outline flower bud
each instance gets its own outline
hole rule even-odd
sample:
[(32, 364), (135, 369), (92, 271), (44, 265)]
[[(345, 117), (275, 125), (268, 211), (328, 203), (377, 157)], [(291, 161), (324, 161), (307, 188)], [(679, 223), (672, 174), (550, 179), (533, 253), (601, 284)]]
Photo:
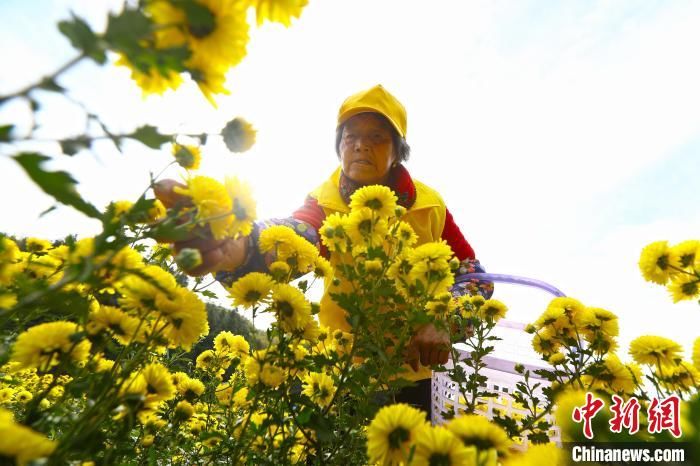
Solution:
[(185, 270), (189, 270), (194, 268), (202, 264), (202, 259), (200, 251), (198, 249), (190, 248), (184, 248), (175, 256), (175, 260), (177, 264), (181, 269)]

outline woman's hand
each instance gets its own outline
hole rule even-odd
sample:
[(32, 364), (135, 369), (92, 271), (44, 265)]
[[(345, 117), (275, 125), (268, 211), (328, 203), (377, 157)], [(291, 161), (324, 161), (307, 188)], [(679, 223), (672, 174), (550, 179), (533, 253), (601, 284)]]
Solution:
[[(247, 251), (247, 242), (245, 238), (228, 238), (216, 241), (207, 227), (195, 227), (186, 239), (174, 242), (174, 249), (176, 254), (187, 248), (199, 250), (203, 262), (196, 267), (185, 271), (188, 275), (199, 276), (223, 270), (232, 272), (244, 262)], [(175, 192), (174, 188), (178, 187), (185, 188), (183, 184), (171, 179), (165, 179), (154, 184), (154, 195), (163, 203), (166, 208), (172, 208), (178, 206), (186, 206), (191, 204), (190, 198)]]
[(408, 343), (406, 355), (406, 361), (416, 372), (419, 368), (419, 362), (425, 366), (429, 366), (447, 363), (451, 346), (449, 334), (444, 330), (439, 330), (432, 324), (427, 324), (418, 328)]

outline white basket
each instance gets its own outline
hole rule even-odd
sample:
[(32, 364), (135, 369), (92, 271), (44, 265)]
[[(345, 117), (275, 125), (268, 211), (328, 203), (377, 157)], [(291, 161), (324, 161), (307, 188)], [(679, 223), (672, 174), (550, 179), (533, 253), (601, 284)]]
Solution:
[[(515, 363), (521, 363), (530, 373), (530, 384), (541, 384), (535, 391), (536, 396), (543, 400), (542, 388), (550, 386), (550, 382), (538, 376), (534, 371), (538, 369), (549, 369), (550, 367), (541, 361), (535, 362), (515, 360), (520, 355), (525, 354), (522, 341), (527, 340), (530, 353), (529, 341), (531, 337), (524, 332), (525, 324), (503, 319), (497, 323), (496, 330), (502, 333), (521, 336), (518, 338), (506, 338), (502, 335), (503, 340), (494, 344), (497, 356), (484, 356), (486, 366), (479, 372), (488, 379), (485, 387), (486, 391), (497, 393), (497, 397), (478, 398), (475, 413), (491, 419), (497, 414), (517, 419), (531, 413), (516, 402), (512, 395), (517, 390), (516, 384), (525, 378), (514, 370)], [(447, 372), (433, 372), (431, 386), (431, 419), (433, 424), (444, 424), (443, 413), (452, 407), (457, 416), (467, 409), (456, 382), (452, 381)], [(543, 289), (557, 296), (565, 295), (551, 285), (539, 286), (544, 282), (518, 277), (489, 274), (471, 274), (462, 279), (475, 278), (533, 286)], [(555, 425), (547, 434), (553, 442), (560, 444), (560, 431)], [(518, 449), (526, 449), (529, 441), (525, 438), (514, 440)], [(459, 349), (460, 360), (470, 356), (466, 349)], [(464, 364), (460, 363), (468, 376), (474, 371)], [(498, 350), (505, 346), (509, 350), (505, 356), (501, 356)], [(554, 425), (553, 416), (547, 415), (543, 419)], [(451, 359), (446, 365), (447, 369), (453, 369), (453, 362)]]

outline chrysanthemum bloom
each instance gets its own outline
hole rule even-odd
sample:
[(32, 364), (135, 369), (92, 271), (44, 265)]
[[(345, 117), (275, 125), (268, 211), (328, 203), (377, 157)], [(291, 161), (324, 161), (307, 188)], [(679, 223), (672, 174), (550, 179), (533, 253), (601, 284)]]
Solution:
[(697, 256), (700, 254), (700, 240), (687, 240), (671, 247), (669, 253), (669, 265), (689, 271), (693, 269), (696, 262), (700, 257)]
[(227, 147), (231, 152), (240, 153), (247, 151), (254, 145), (256, 138), (256, 131), (251, 123), (240, 117), (237, 117), (227, 123), (221, 132), (221, 134)]
[(43, 435), (33, 430), (14, 421), (12, 413), (4, 409), (0, 409), (0, 458), (15, 459), (16, 463), (22, 465), (32, 460), (50, 456), (56, 447), (56, 443)]
[(326, 407), (331, 401), (335, 393), (336, 389), (332, 378), (325, 373), (311, 372), (304, 378), (304, 381), (302, 393), (306, 395), (315, 403), (322, 407)]
[(408, 222), (400, 221), (396, 223), (395, 235), (398, 239), (401, 244), (405, 247), (412, 247), (417, 242), (418, 238), (415, 232)]
[(675, 303), (685, 300), (693, 300), (700, 297), (700, 277), (682, 273), (680, 273), (671, 277), (671, 281), (668, 285), (668, 290), (672, 297), (674, 303)]
[(249, 343), (240, 335), (235, 335), (228, 331), (222, 331), (214, 338), (214, 347), (218, 353), (227, 354), (243, 359), (248, 356), (250, 349)]
[(553, 353), (558, 351), (561, 347), (561, 341), (557, 339), (552, 329), (548, 328), (537, 331), (533, 338), (532, 343), (533, 348), (536, 352), (545, 356), (548, 356)]
[(687, 392), (692, 391), (695, 387), (700, 386), (700, 373), (689, 361), (680, 361), (679, 363), (671, 366), (663, 366), (658, 370), (656, 375), (660, 377), (665, 385), (672, 391), (681, 392)]
[(247, 236), (251, 233), (256, 215), (256, 203), (254, 199), (249, 185), (235, 177), (227, 177), (224, 184), (232, 201), (233, 209), (233, 220), (229, 229), (229, 236), (236, 237), (240, 235)]
[(581, 321), (581, 327), (587, 332), (592, 333), (601, 332), (609, 337), (616, 337), (619, 333), (619, 325), (617, 316), (611, 312), (601, 308), (587, 308), (590, 312), (585, 314), (585, 315)]
[(366, 273), (371, 274), (378, 274), (382, 271), (383, 267), (383, 262), (379, 259), (368, 260), (364, 261), (364, 268)]
[(201, 160), (201, 150), (198, 146), (190, 145), (182, 145), (176, 143), (172, 145), (172, 154), (179, 165), (184, 168), (190, 170), (195, 170), (199, 168)]
[(570, 441), (581, 436), (581, 426), (573, 422), (572, 414), (575, 409), (585, 405), (586, 401), (586, 391), (577, 389), (567, 388), (556, 396), (555, 409), (553, 413), (555, 417), (555, 424), (560, 428), (563, 441)]
[(156, 363), (151, 363), (142, 369), (141, 374), (146, 384), (146, 402), (165, 401), (171, 399), (175, 396), (176, 391), (172, 381), (172, 377), (169, 371), (163, 365)]
[(471, 466), (476, 464), (477, 455), (475, 447), (466, 447), (458, 437), (444, 427), (440, 426), (432, 427), (428, 426), (424, 426), (417, 435), (416, 448), (412, 465), (421, 466), (443, 465), (448, 466)]
[(226, 73), (227, 69), (220, 64), (205, 60), (202, 56), (193, 55), (187, 62), (187, 68), (192, 79), (197, 85), (204, 96), (214, 108), (218, 107), (214, 96), (220, 94), (229, 95), (230, 91), (226, 87)]
[(348, 216), (336, 212), (326, 217), (319, 231), (322, 243), (332, 252), (338, 252), (343, 253), (347, 251), (347, 243), (348, 237), (346, 232), (347, 228)]
[(167, 323), (163, 328), (163, 335), (172, 346), (179, 346), (188, 349), (202, 336), (207, 334), (209, 330), (207, 315), (204, 303), (194, 293), (187, 289), (178, 288), (172, 292), (170, 297), (162, 294), (156, 295), (156, 307), (162, 316), (166, 318)]
[(245, 408), (251, 402), (248, 400), (249, 388), (243, 387), (234, 393), (232, 401), (233, 401), (233, 406), (239, 408)]
[(113, 336), (116, 341), (125, 346), (135, 340), (139, 327), (140, 319), (128, 315), (120, 309), (115, 307), (102, 305), (97, 310), (90, 313), (86, 328), (87, 332), (93, 335), (106, 330)]
[(354, 245), (372, 245), (376, 246), (382, 244), (388, 231), (388, 224), (386, 220), (374, 214), (372, 210), (368, 208), (361, 208), (350, 213), (347, 218), (346, 232)]
[(350, 198), (350, 202), (349, 206), (352, 211), (359, 210), (363, 208), (368, 208), (381, 218), (390, 218), (394, 213), (396, 207), (397, 197), (390, 188), (382, 185), (368, 185), (360, 188), (353, 193)]
[(275, 283), (270, 276), (266, 274), (258, 272), (251, 272), (242, 277), (232, 284), (229, 290), (230, 296), (233, 300), (234, 306), (240, 307), (251, 308), (258, 305), (266, 299)]
[(52, 248), (52, 243), (45, 239), (30, 237), (25, 240), (26, 251), (34, 253), (44, 252)]
[(562, 364), (566, 361), (566, 357), (563, 353), (557, 352), (554, 353), (548, 357), (548, 361), (552, 366), (556, 366)]
[(165, 217), (167, 213), (166, 209), (163, 204), (159, 199), (155, 199), (151, 208), (147, 212), (147, 216), (146, 221), (149, 223), (153, 223), (158, 221)]
[(681, 359), (682, 346), (672, 340), (663, 337), (655, 336), (641, 336), (631, 342), (629, 352), (636, 362), (643, 364), (659, 364), (674, 365), (676, 361)]
[(270, 363), (264, 363), (260, 372), (260, 381), (265, 385), (272, 388), (275, 388), (282, 384), (285, 378), (285, 372), (280, 368)]
[(308, 0), (253, 0), (251, 3), (255, 8), (256, 17), (258, 26), (262, 25), (264, 21), (268, 21), (280, 23), (287, 27), (291, 26), (291, 19), (299, 17), (303, 8), (308, 4)]
[(446, 425), (447, 429), (457, 436), (465, 446), (475, 446), (480, 452), (495, 448), (501, 458), (506, 455), (512, 443), (506, 433), (498, 426), (482, 416), (472, 414), (461, 416), (452, 420)]
[(639, 261), (639, 268), (645, 280), (664, 285), (668, 280), (673, 270), (669, 267), (670, 255), (671, 252), (667, 241), (658, 241), (648, 245), (642, 250)]
[(145, 71), (134, 64), (123, 54), (120, 54), (115, 62), (116, 66), (124, 66), (130, 70), (130, 77), (138, 86), (142, 91), (144, 97), (153, 94), (161, 95), (166, 91), (170, 89), (175, 90), (183, 83), (183, 78), (178, 72), (171, 70), (166, 71), (164, 75), (156, 68), (152, 67)]
[(326, 278), (330, 279), (334, 276), (334, 272), (330, 263), (330, 262), (323, 257), (318, 255), (314, 262), (314, 275), (319, 278)]
[(558, 297), (551, 300), (545, 311), (536, 322), (536, 325), (543, 326), (551, 326), (557, 330), (561, 331), (573, 325), (579, 326), (585, 314), (586, 307), (579, 301), (573, 298), (567, 297)]
[(191, 418), (195, 411), (195, 408), (187, 401), (183, 400), (183, 401), (178, 402), (175, 408), (174, 413), (176, 420), (183, 421)]
[(282, 330), (286, 332), (293, 332), (299, 330), (303, 330), (307, 323), (311, 318), (311, 306), (301, 291), (291, 285), (285, 284), (278, 284), (273, 289), (271, 298), (272, 302), (271, 308), (274, 309), (279, 324)]
[(12, 293), (0, 293), (0, 309), (9, 309), (13, 307), (17, 304), (18, 300), (16, 295)]
[(138, 273), (145, 276), (145, 278), (135, 275), (128, 275), (119, 279), (115, 284), (115, 288), (120, 294), (118, 301), (121, 308), (128, 311), (132, 311), (140, 315), (144, 315), (155, 309), (155, 303), (158, 295), (174, 293), (178, 286), (175, 280), (174, 276), (157, 266), (153, 265), (148, 265)]
[(188, 378), (180, 382), (177, 386), (177, 392), (182, 395), (185, 399), (189, 401), (193, 401), (200, 396), (205, 392), (205, 387), (203, 383), (199, 380), (195, 378)]
[(290, 277), (291, 268), (286, 262), (282, 261), (273, 261), (268, 267), (268, 269), (275, 281), (282, 283), (289, 281)]
[(485, 320), (491, 320), (495, 322), (499, 320), (504, 317), (507, 311), (507, 306), (503, 303), (498, 300), (490, 299), (485, 301), (483, 305), (481, 305), (478, 311), (478, 316)]
[(213, 350), (205, 350), (200, 353), (197, 357), (195, 366), (199, 369), (206, 371), (218, 371), (221, 367), (221, 361)]
[(37, 325), (20, 334), (14, 345), (11, 360), (20, 363), (22, 368), (36, 368), (40, 370), (47, 370), (57, 365), (62, 361), (67, 360), (80, 363), (86, 360), (90, 352), (91, 344), (86, 338), (76, 338), (81, 330), (75, 322), (57, 321)]
[(0, 404), (5, 404), (10, 402), (13, 398), (15, 394), (15, 390), (14, 390), (10, 387), (2, 387), (4, 388), (0, 388)]
[(612, 353), (607, 355), (603, 362), (603, 370), (594, 377), (596, 382), (594, 386), (607, 389), (615, 393), (632, 394), (639, 384), (643, 382), (641, 369), (635, 364), (623, 364), (616, 354)]
[(367, 428), (367, 453), (369, 457), (370, 463), (378, 463), (384, 465), (399, 464), (407, 460), (411, 448), (416, 442), (418, 431), (426, 423), (425, 413), (406, 404), (400, 403), (381, 408), (377, 413)]
[(209, 177), (203, 176), (194, 176), (187, 180), (187, 187), (174, 187), (175, 192), (189, 197), (196, 208), (196, 219), (201, 224), (208, 224), (215, 239), (221, 239), (227, 237), (229, 229), (233, 221), (232, 210), (233, 207), (232, 202), (224, 185)]

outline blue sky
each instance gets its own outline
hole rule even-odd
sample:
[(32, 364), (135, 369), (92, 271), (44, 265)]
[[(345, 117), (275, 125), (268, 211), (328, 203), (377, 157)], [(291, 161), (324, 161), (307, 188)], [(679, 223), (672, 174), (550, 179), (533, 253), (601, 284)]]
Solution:
[[(348, 94), (381, 82), (407, 106), (413, 156), (407, 165), (412, 174), (438, 190), (489, 271), (524, 275), (546, 280), (589, 305), (607, 308), (621, 316), (624, 342), (644, 332), (678, 337), (688, 348), (700, 327), (700, 309), (696, 303), (672, 304), (663, 289), (644, 283), (635, 265), (641, 248), (652, 241), (698, 238), (700, 219), (698, 177), (700, 170), (700, 58), (699, 2), (689, 1), (574, 1), (570, 2), (510, 1), (448, 1), (431, 3), (403, 0), (312, 1), (290, 30), (273, 24), (251, 30), (248, 58), (228, 75), (231, 96), (220, 98), (218, 111), (207, 104), (192, 84), (175, 94), (143, 100), (124, 69), (84, 64), (61, 81), (119, 132), (147, 122), (169, 131), (216, 131), (233, 116), (242, 115), (259, 127), (259, 141), (249, 153), (234, 158), (215, 141), (204, 149), (203, 175), (237, 174), (253, 183), (261, 217), (287, 215), (337, 164), (332, 146), (335, 114), (340, 103)], [(72, 9), (100, 28), (104, 23), (106, 4), (116, 7), (118, 1), (69, 0), (24, 2), (12, 0), (0, 3), (5, 25), (0, 32), (0, 61), (15, 64), (0, 75), (0, 93), (11, 91), (70, 59), (73, 51), (52, 25)], [(166, 150), (157, 154), (134, 143), (123, 156), (104, 143), (95, 152), (57, 160), (55, 165), (75, 172), (82, 193), (97, 205), (138, 196), (153, 172), (170, 161)], [(0, 157), (0, 197), (22, 201), (0, 203), (2, 229), (19, 234), (58, 236), (74, 231), (90, 235), (96, 226), (65, 208), (37, 220), (37, 214), (51, 205), (9, 160)], [(548, 300), (535, 292), (502, 286), (498, 297), (511, 306), (514, 320), (534, 319)], [(62, 135), (81, 130), (80, 112), (56, 98), (45, 100), (54, 109), (40, 119)], [(26, 119), (21, 107), (9, 105), (0, 110), (0, 123)], [(55, 154), (51, 145), (41, 148)]]

